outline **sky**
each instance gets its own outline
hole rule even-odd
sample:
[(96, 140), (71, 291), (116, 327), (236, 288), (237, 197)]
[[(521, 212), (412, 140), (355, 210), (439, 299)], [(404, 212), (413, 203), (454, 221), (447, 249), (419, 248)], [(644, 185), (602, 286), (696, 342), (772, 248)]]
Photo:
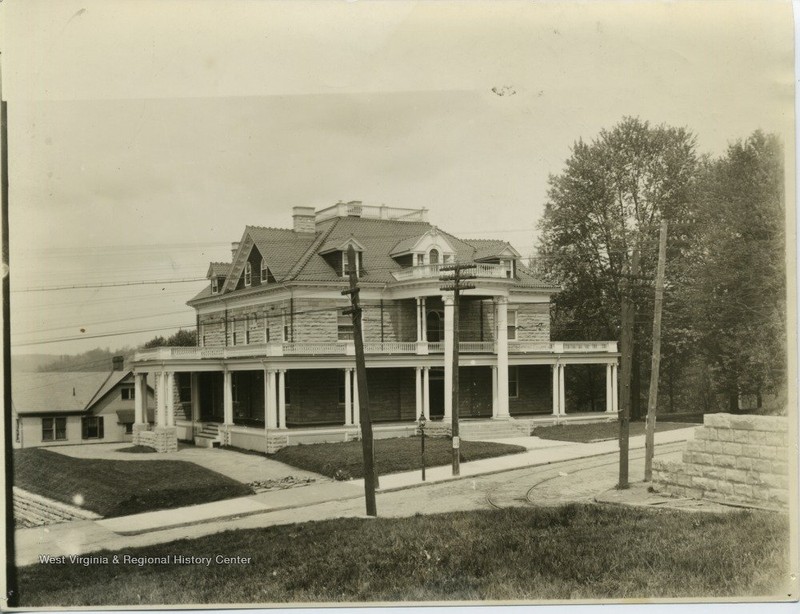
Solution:
[(690, 129), (697, 137), (698, 152), (721, 156), (729, 143), (760, 129), (780, 134), (793, 152), (793, 40), (791, 4), (775, 2), (596, 2), (373, 2), (69, 1), (7, 0), (0, 5), (3, 95), (8, 102), (12, 307), (12, 352), (70, 354), (98, 347), (134, 345), (194, 323), (193, 311), (185, 304), (206, 281), (47, 291), (54, 286), (204, 278), (209, 261), (229, 261), (231, 242), (239, 240), (246, 225), (290, 227), (292, 206), (326, 207), (340, 200), (429, 209), (429, 221), (460, 237), (509, 240), (524, 256), (532, 253), (547, 194), (548, 175), (560, 173), (576, 139), (590, 140), (628, 115)]

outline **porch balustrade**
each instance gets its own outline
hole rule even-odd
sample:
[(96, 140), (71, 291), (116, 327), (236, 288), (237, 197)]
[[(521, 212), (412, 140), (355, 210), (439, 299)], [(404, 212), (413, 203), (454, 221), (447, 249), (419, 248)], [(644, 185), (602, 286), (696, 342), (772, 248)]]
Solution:
[[(392, 273), (396, 281), (402, 281), (414, 279), (430, 278), (434, 277), (438, 278), (441, 274), (441, 268), (445, 263), (431, 264), (414, 266)], [(478, 263), (471, 272), (478, 278), (497, 278), (502, 279), (508, 277), (508, 270), (505, 265), (484, 263)]]
[[(179, 359), (217, 359), (266, 356), (271, 357), (287, 356), (356, 355), (352, 340), (320, 343), (292, 342), (280, 342), (221, 347), (167, 347), (151, 348), (137, 351), (135, 361)], [(508, 350), (509, 354), (530, 353), (559, 354), (578, 353), (617, 353), (617, 341), (579, 342), (535, 342), (509, 341)], [(419, 346), (418, 342), (366, 342), (365, 347), (365, 354), (417, 354)], [(463, 353), (496, 353), (494, 341), (461, 341), (458, 350)], [(444, 352), (444, 342), (426, 342), (427, 354), (439, 354)]]

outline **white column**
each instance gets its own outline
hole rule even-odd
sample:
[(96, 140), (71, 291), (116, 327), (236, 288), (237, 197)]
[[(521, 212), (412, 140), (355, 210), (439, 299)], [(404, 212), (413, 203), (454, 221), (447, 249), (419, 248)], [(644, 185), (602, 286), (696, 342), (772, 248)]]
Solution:
[(615, 413), (619, 413), (619, 405), (618, 382), (618, 366), (616, 363), (612, 365), (612, 388), (613, 410)]
[(415, 367), (415, 390), (416, 394), (415, 413), (414, 420), (417, 421), (421, 415), (424, 415), (423, 400), (423, 393), (422, 389), (423, 385), (422, 378), (422, 367)]
[(200, 410), (199, 387), (199, 373), (191, 373), (191, 403), (192, 421), (200, 421)]
[(156, 426), (161, 427), (166, 425), (165, 420), (166, 409), (165, 406), (165, 397), (166, 393), (165, 388), (165, 373), (162, 371), (157, 373), (156, 378), (157, 401), (156, 414)]
[(422, 391), (423, 395), (423, 410), (426, 421), (430, 421), (430, 410), (429, 387), (429, 381), (430, 367), (423, 367), (423, 387)]
[(606, 365), (606, 413), (613, 413), (613, 396), (612, 373), (612, 366), (610, 363)]
[(344, 423), (346, 426), (354, 424), (353, 423), (352, 393), (351, 388), (352, 369), (346, 368), (343, 373), (345, 385), (345, 401), (344, 405), (345, 417)]
[(453, 380), (452, 366), (454, 347), (454, 300), (452, 296), (443, 296), (444, 308), (445, 327), (444, 342), (444, 419), (449, 420), (452, 415), (452, 378)]
[(174, 372), (166, 372), (166, 386), (165, 384), (166, 392), (165, 396), (166, 412), (166, 426), (175, 426), (174, 403)]
[(278, 427), (276, 402), (275, 379), (275, 371), (270, 369), (265, 369), (265, 418), (266, 428), (270, 429), (274, 429)]
[(560, 411), (561, 415), (566, 415), (565, 390), (565, 365), (561, 363), (560, 367), (559, 382), (559, 399)]
[(224, 424), (229, 425), (233, 425), (233, 399), (232, 372), (225, 370), (224, 373), (223, 401)]
[(351, 370), (353, 377), (353, 421), (356, 425), (360, 425), (360, 405), (359, 398), (358, 381), (357, 374), (355, 370)]
[(491, 372), (492, 384), (492, 400), (493, 416), (494, 418), (498, 417), (498, 370), (497, 366), (491, 366), (492, 374)]
[(559, 408), (560, 393), (559, 395), (559, 381), (560, 367), (558, 363), (552, 364), (552, 414), (557, 416), (560, 413)]
[(146, 400), (147, 402), (146, 391), (143, 395), (144, 386), (142, 384), (143, 378), (142, 374), (136, 373), (134, 377), (135, 381), (134, 388), (134, 394), (135, 424), (142, 424), (146, 422)]
[(416, 297), (416, 341), (419, 342), (423, 340), (422, 311), (422, 297)]
[(494, 417), (501, 418), (509, 418), (509, 412), (508, 357), (507, 318), (507, 305), (508, 301), (507, 297), (498, 297), (496, 303), (497, 342), (497, 411)]
[(427, 342), (427, 328), (426, 305), (426, 298), (422, 296), (421, 301), (421, 321), (422, 341)]
[(278, 425), (280, 429), (286, 429), (286, 408), (285, 387), (286, 369), (278, 370), (278, 410), (279, 414)]

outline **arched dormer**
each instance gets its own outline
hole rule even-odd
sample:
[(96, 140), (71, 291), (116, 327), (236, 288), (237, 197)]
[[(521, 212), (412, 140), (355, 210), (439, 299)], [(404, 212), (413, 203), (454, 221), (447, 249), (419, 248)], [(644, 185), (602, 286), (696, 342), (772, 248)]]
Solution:
[(406, 266), (436, 265), (454, 261), (456, 254), (454, 248), (443, 234), (439, 232), (438, 228), (434, 227), (422, 235), (405, 239), (397, 243), (390, 254), (395, 260)]

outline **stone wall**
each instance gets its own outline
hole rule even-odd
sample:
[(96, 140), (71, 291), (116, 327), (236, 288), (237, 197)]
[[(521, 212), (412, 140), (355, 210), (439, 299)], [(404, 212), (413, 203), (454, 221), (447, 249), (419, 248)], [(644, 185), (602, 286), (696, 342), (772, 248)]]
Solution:
[(653, 487), (656, 491), (683, 497), (710, 499), (723, 502), (773, 508), (786, 508), (789, 498), (788, 429), (787, 418), (778, 416), (735, 415), (721, 413), (705, 415), (703, 426), (696, 429), (694, 440), (689, 440), (681, 463), (654, 461)]
[(140, 445), (150, 447), (154, 449), (158, 452), (173, 452), (177, 451), (177, 431), (176, 427), (156, 427), (152, 430), (142, 430), (135, 428), (142, 425), (134, 425), (133, 442), (136, 445)]

